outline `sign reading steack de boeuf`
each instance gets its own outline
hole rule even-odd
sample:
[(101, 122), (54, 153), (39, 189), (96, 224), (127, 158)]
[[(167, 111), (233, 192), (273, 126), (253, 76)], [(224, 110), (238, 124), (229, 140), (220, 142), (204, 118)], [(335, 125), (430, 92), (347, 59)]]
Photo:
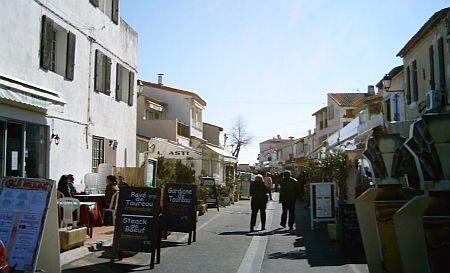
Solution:
[(195, 229), (196, 219), (196, 196), (197, 186), (190, 184), (170, 183), (165, 185), (163, 204), (163, 215), (164, 229), (169, 231), (190, 232)]
[(120, 189), (118, 209), (114, 239), (114, 250), (126, 250), (140, 252), (154, 252), (158, 245), (159, 235), (159, 229), (158, 231), (159, 221), (161, 190), (157, 188), (131, 187), (124, 187)]

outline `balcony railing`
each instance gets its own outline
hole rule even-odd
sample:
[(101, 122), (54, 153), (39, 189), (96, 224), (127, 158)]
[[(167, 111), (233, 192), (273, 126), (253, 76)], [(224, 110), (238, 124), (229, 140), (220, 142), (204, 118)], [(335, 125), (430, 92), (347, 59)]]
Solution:
[(189, 138), (190, 136), (190, 128), (189, 126), (184, 124), (180, 122), (177, 122), (177, 134), (181, 136), (183, 136)]

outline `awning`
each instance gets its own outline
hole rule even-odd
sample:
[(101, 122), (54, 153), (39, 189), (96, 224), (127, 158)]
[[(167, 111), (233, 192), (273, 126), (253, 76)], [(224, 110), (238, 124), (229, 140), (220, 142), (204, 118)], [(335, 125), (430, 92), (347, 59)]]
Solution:
[(41, 108), (46, 109), (49, 105), (54, 104), (63, 105), (67, 102), (64, 100), (59, 92), (48, 89), (34, 85), (13, 77), (4, 75), (0, 73), (0, 99), (8, 100), (14, 102)]
[(150, 154), (155, 157), (162, 156), (166, 158), (175, 159), (185, 159), (192, 158), (197, 159), (201, 157), (201, 152), (195, 149), (180, 144), (172, 141), (155, 137), (149, 140)]
[(224, 150), (217, 147), (211, 145), (205, 144), (206, 147), (216, 153), (225, 157), (233, 157), (230, 153)]

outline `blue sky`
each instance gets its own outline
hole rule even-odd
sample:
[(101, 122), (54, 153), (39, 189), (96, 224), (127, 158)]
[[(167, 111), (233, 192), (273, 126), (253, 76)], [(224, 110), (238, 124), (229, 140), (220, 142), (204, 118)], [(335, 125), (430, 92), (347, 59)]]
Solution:
[(258, 143), (277, 135), (301, 137), (314, 128), (314, 120), (311, 114), (326, 104), (326, 94), (332, 92), (367, 92), (367, 86), (376, 84), (391, 68), (403, 62), (396, 55), (403, 46), (436, 11), (449, 6), (448, 1), (440, 0), (344, 0), (340, 1), (330, 0), (226, 0), (121, 0), (121, 15), (138, 33), (138, 79), (156, 82), (158, 73), (164, 73), (163, 83), (169, 86), (195, 92), (207, 102), (203, 121), (223, 127), (225, 132), (230, 130), (233, 120), (240, 115), (248, 124), (248, 130), (254, 137), (253, 144), (241, 150), (240, 163), (255, 163), (259, 149)]

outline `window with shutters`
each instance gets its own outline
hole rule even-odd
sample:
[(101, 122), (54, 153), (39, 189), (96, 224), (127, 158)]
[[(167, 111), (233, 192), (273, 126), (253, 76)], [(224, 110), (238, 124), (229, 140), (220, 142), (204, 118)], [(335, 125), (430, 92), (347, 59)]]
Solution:
[(406, 96), (408, 106), (410, 103), (411, 105), (411, 75), (410, 68), (408, 65), (407, 69), (406, 78), (406, 89), (407, 93)]
[(441, 91), (444, 91), (446, 87), (445, 65), (444, 46), (444, 40), (442, 37), (438, 39), (438, 63), (439, 83), (439, 87)]
[(122, 66), (121, 64), (117, 63), (116, 70), (116, 100), (124, 102), (131, 106), (132, 104), (133, 106), (134, 85), (135, 77), (134, 72), (130, 71)]
[(102, 12), (106, 15), (116, 24), (118, 24), (119, 10), (119, 0), (89, 0), (92, 5), (99, 8)]
[(95, 66), (94, 85), (94, 89), (96, 92), (100, 92), (110, 96), (111, 90), (111, 85), (110, 87), (111, 77), (111, 59), (100, 51), (96, 49), (95, 54)]
[(40, 67), (46, 70), (54, 72), (64, 77), (69, 80), (73, 80), (74, 76), (75, 52), (75, 43), (76, 37), (72, 32), (68, 31), (56, 23), (50, 18), (44, 15), (42, 18), (41, 43), (40, 50)]

